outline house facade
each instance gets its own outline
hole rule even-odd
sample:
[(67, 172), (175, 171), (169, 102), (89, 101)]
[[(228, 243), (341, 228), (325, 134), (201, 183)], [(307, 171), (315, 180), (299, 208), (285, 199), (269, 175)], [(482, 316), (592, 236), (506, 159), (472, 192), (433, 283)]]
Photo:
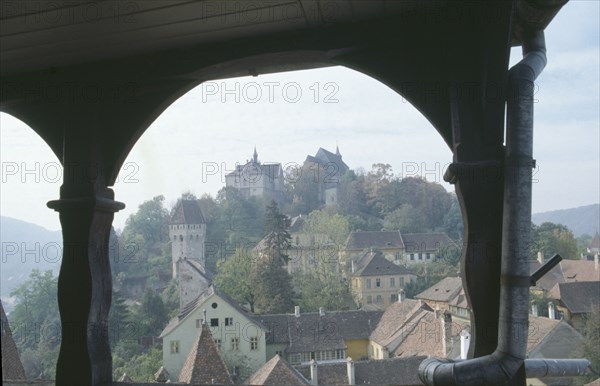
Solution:
[(404, 243), (401, 235), (399, 231), (358, 231), (350, 233), (346, 242), (344, 250), (342, 252), (342, 256), (344, 260), (349, 262), (356, 261), (364, 255), (365, 251), (377, 250), (381, 252), (386, 259), (393, 262), (398, 265), (401, 264), (404, 251)]
[(381, 311), (366, 311), (362, 310), (326, 312), (322, 310), (319, 312), (301, 313), (298, 306), (293, 314), (260, 315), (256, 317), (267, 330), (267, 358), (278, 355), (294, 366), (314, 360), (319, 362), (340, 361), (349, 356), (359, 359), (367, 357), (369, 336), (378, 323), (382, 313)]
[(365, 251), (376, 250), (381, 251), (386, 259), (397, 265), (409, 265), (417, 263), (425, 263), (433, 261), (440, 256), (437, 254), (445, 249), (458, 247), (455, 242), (444, 233), (402, 233), (398, 231), (358, 231), (350, 233), (344, 249), (341, 254), (343, 260), (348, 262), (356, 259), (362, 256)]
[(584, 328), (587, 317), (592, 313), (600, 311), (600, 281), (590, 281), (586, 282), (557, 283), (552, 290), (549, 291), (548, 298), (552, 300), (551, 308), (555, 307), (554, 318), (559, 319), (563, 319), (568, 322), (581, 332)]
[(237, 189), (244, 198), (257, 197), (261, 197), (267, 200), (274, 200), (279, 203), (282, 202), (285, 190), (284, 185), (284, 177), (282, 165), (279, 163), (261, 163), (258, 159), (258, 154), (255, 147), (252, 158), (243, 165), (236, 165), (235, 170), (229, 173), (225, 177), (226, 187), (231, 187)]
[(404, 267), (395, 264), (384, 258), (383, 253), (379, 251), (366, 252), (361, 259), (353, 266), (351, 281), (353, 294), (358, 307), (367, 310), (385, 310), (389, 305), (398, 301), (403, 295), (403, 289), (410, 283), (417, 280), (417, 276)]
[[(290, 275), (298, 273), (307, 273), (316, 271), (339, 272), (340, 268), (337, 248), (327, 235), (323, 234), (310, 234), (304, 231), (304, 217), (300, 216), (292, 217), (289, 232), (291, 239), (291, 243), (286, 252), (288, 256), (288, 260), (285, 268)], [(260, 257), (266, 250), (266, 237), (257, 244), (255, 248)]]
[(231, 375), (243, 379), (247, 378), (266, 362), (266, 329), (253, 315), (243, 309), (234, 301), (211, 285), (205, 292), (192, 302), (187, 304), (180, 314), (171, 320), (160, 336), (163, 343), (163, 366), (171, 375), (174, 380), (178, 378), (200, 329), (206, 320), (219, 353), (225, 362)]
[(448, 248), (457, 248), (457, 244), (444, 233), (403, 233), (402, 237), (404, 245), (404, 262), (407, 264), (419, 263), (432, 261), (438, 257), (437, 255), (439, 251)]

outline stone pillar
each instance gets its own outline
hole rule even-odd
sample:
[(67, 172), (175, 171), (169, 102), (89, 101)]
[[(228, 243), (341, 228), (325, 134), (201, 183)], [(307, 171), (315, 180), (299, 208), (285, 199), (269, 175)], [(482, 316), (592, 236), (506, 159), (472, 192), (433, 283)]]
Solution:
[[(110, 264), (108, 255), (109, 247), (109, 236), (114, 213), (123, 208), (124, 204), (113, 200), (114, 194), (109, 188), (94, 195), (65, 198), (47, 203), (49, 207), (59, 212), (63, 237), (63, 255), (58, 282), (58, 302), (62, 327), (62, 340), (57, 365), (56, 386), (70, 386), (95, 385), (112, 380), (112, 361), (108, 333), (108, 315), (111, 303), (112, 285)], [(72, 366), (73, 362), (79, 365)]]
[(113, 169), (107, 163), (95, 137), (97, 132), (89, 128), (91, 114), (74, 117), (65, 127), (63, 162), (63, 183), (60, 189), (60, 199), (47, 203), (48, 207), (59, 212), (63, 238), (63, 256), (58, 281), (58, 304), (62, 327), (62, 340), (57, 364), (56, 386), (93, 386), (112, 382), (112, 360), (108, 332), (108, 314), (111, 306), (112, 280), (109, 256), (109, 239), (114, 213), (124, 208), (124, 204), (114, 200), (114, 192), (107, 186)]

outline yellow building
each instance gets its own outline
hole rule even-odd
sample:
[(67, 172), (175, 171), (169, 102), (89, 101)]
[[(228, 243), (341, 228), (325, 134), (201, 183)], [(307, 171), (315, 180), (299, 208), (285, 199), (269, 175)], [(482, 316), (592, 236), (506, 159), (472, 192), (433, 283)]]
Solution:
[(384, 310), (391, 304), (397, 301), (405, 286), (411, 282), (417, 280), (416, 276), (404, 267), (395, 264), (386, 259), (380, 251), (366, 252), (352, 270), (352, 288), (355, 299), (359, 307), (363, 309), (370, 310), (375, 309)]

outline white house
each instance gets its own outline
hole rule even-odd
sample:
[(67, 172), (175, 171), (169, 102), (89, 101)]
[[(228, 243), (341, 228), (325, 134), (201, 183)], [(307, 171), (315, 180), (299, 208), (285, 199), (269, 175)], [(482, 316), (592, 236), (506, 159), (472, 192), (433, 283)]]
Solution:
[(212, 335), (217, 347), (231, 374), (234, 378), (243, 379), (247, 378), (262, 366), (266, 361), (266, 328), (255, 319), (253, 315), (243, 309), (233, 300), (211, 285), (195, 300), (187, 304), (177, 317), (172, 319), (160, 335), (163, 343), (163, 366), (171, 375), (173, 379), (177, 379), (202, 325), (206, 314), (207, 323), (211, 330)]

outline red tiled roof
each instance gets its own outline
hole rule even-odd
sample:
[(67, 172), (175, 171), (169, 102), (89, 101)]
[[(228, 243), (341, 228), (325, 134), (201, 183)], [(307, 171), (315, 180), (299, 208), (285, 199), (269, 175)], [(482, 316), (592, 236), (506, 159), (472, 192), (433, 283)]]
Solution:
[(275, 355), (272, 359), (267, 362), (256, 371), (245, 383), (251, 385), (268, 385), (279, 386), (283, 385), (290, 386), (302, 386), (310, 384), (299, 372), (282, 359), (279, 355)]
[(233, 382), (226, 365), (220, 356), (217, 347), (207, 324), (203, 324), (201, 329), (180, 373), (179, 382), (190, 384), (214, 384), (231, 385)]
[(14, 342), (8, 321), (2, 305), (0, 302), (1, 332), (1, 342), (2, 380), (24, 380), (26, 377), (15, 342)]

